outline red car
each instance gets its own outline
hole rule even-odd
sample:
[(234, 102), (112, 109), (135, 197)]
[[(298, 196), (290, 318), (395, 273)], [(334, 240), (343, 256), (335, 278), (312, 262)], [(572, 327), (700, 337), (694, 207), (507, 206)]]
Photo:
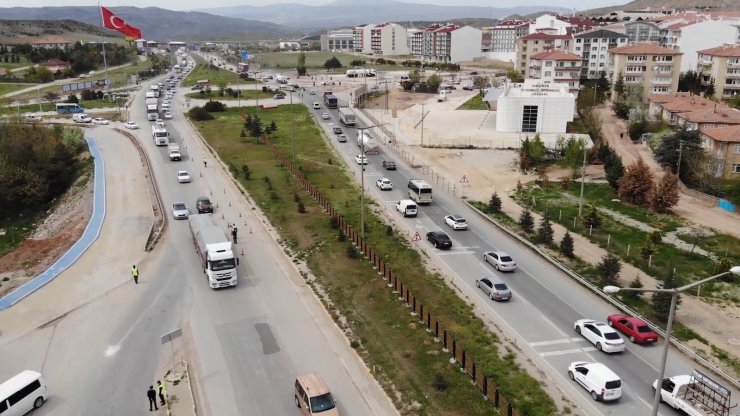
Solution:
[(631, 342), (640, 344), (657, 342), (658, 338), (657, 334), (651, 330), (649, 326), (645, 322), (640, 319), (626, 315), (618, 314), (607, 316), (607, 321), (608, 325), (613, 327), (628, 337)]

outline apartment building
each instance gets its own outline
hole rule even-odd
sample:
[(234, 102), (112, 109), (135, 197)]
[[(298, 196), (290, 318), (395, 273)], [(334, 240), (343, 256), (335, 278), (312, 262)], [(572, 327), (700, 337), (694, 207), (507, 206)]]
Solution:
[(698, 63), (696, 69), (700, 76), (702, 85), (707, 86), (714, 82), (714, 97), (722, 99), (728, 99), (740, 94), (740, 43), (734, 43), (712, 48), (698, 51)]
[(338, 30), (329, 30), (320, 36), (321, 51), (340, 52), (354, 52), (354, 29), (340, 29)]
[(738, 35), (738, 27), (740, 20), (703, 20), (699, 18), (692, 20), (668, 21), (662, 25), (660, 45), (683, 53), (681, 71), (694, 70), (697, 66), (697, 52), (709, 46), (735, 43)]
[(570, 50), (573, 39), (572, 35), (568, 34), (561, 35), (552, 33), (538, 32), (518, 37), (517, 44), (515, 65), (515, 69), (523, 74), (525, 78), (530, 78), (530, 73), (529, 68), (531, 63), (530, 60), (532, 56), (541, 52), (550, 51), (555, 49)]
[(581, 57), (571, 53), (556, 49), (554, 50), (546, 51), (535, 54), (530, 57), (529, 77), (547, 83), (559, 83), (568, 86), (569, 92), (577, 96), (580, 87)]
[(608, 51), (615, 48), (627, 45), (628, 41), (627, 35), (606, 29), (596, 29), (576, 34), (575, 33), (572, 45), (574, 53), (582, 58), (582, 64), (580, 74), (580, 79), (586, 79), (599, 78), (602, 71), (606, 73), (607, 78), (611, 79), (613, 75), (610, 70), (609, 66)]
[(543, 29), (547, 29), (551, 33), (559, 35), (564, 35), (570, 33), (568, 29), (569, 29), (571, 25), (566, 19), (561, 16), (556, 16), (548, 14), (543, 14), (535, 19), (529, 26), (529, 33), (531, 34), (539, 32)]
[(482, 39), (482, 30), (468, 26), (461, 26), (453, 24), (434, 24), (417, 31), (410, 43), (412, 47), (411, 53), (421, 60), (435, 62), (445, 62), (454, 63), (471, 60), (482, 55), (481, 49)]
[(731, 126), (727, 127), (714, 128), (701, 131), (701, 140), (702, 146), (712, 158), (712, 167), (715, 177), (720, 177), (726, 179), (740, 179), (740, 126)]
[(362, 24), (353, 28), (353, 42), (354, 52), (361, 53), (371, 53), (371, 36), (370, 31), (374, 25), (370, 24)]
[(623, 33), (628, 36), (628, 43), (643, 43), (647, 42), (656, 44), (660, 42), (661, 30), (657, 23), (649, 21), (630, 21), (632, 22), (619, 23), (614, 25), (610, 25), (604, 28)]
[(677, 91), (681, 61), (681, 53), (652, 43), (637, 43), (608, 50), (610, 66), (610, 72), (615, 75), (611, 78), (612, 87), (621, 74), (626, 88), (639, 86), (643, 88), (644, 95), (653, 94), (667, 94)]
[(495, 26), (483, 28), (483, 31), (489, 35), (490, 39), (490, 43), (487, 54), (490, 58), (505, 61), (509, 61), (513, 62), (516, 58), (516, 47), (518, 38), (529, 33), (529, 29), (530, 21), (511, 20), (513, 21), (503, 21)]
[(370, 28), (370, 53), (377, 55), (393, 56), (394, 55), (409, 55), (407, 33), (406, 29), (401, 25), (394, 23), (383, 23), (375, 25)]

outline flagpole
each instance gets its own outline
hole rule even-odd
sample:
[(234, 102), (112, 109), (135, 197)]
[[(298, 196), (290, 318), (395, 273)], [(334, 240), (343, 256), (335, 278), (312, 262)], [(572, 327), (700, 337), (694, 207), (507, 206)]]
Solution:
[(107, 62), (105, 44), (102, 37), (103, 31), (103, 18), (102, 9), (98, 1), (98, 7), (100, 15), (100, 41), (102, 48), (102, 53), (104, 64), (105, 71), (104, 90), (105, 92), (109, 92), (109, 79)]

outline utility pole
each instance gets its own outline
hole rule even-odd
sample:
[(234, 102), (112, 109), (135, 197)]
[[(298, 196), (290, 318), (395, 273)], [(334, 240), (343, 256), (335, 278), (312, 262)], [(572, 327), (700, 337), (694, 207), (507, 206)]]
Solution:
[(582, 217), (583, 207), (583, 200), (585, 180), (586, 153), (587, 149), (584, 142), (584, 148), (583, 161), (581, 175), (581, 185), (579, 203), (579, 217)]
[(680, 171), (682, 159), (682, 153), (683, 141), (682, 139), (679, 143), (679, 156), (677, 166), (677, 171), (676, 173), (680, 181)]
[(425, 105), (422, 101), (421, 107), (422, 105), (422, 111), (421, 120), (413, 127), (415, 128), (421, 124), (421, 146), (423, 147), (424, 132), (424, 128), (423, 123), (424, 119), (429, 113), (430, 112), (425, 113), (424, 110), (424, 105)]
[(294, 124), (293, 110), (292, 89), (289, 91), (290, 97), (290, 105), (291, 127), (291, 145), (292, 161), (295, 162), (294, 134), (295, 127)]

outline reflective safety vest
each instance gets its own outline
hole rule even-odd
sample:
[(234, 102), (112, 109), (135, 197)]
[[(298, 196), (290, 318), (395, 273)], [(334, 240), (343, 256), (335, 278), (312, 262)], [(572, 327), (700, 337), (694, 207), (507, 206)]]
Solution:
[(135, 277), (139, 275), (139, 272), (137, 268), (135, 267), (131, 269), (131, 275)]

